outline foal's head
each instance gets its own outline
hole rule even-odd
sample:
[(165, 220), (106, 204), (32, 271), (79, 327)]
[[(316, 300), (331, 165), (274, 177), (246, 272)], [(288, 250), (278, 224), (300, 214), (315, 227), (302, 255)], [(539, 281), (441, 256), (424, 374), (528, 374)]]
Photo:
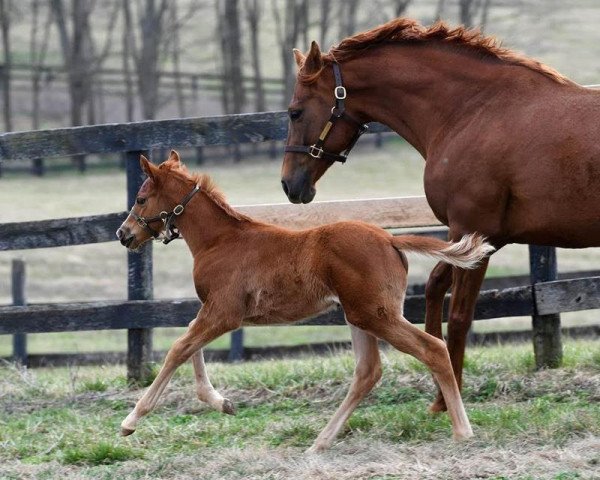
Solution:
[[(122, 245), (131, 250), (136, 250), (147, 241), (153, 238), (160, 239), (166, 243), (176, 236), (171, 228), (173, 219), (180, 214), (178, 206), (195, 187), (194, 180), (187, 175), (185, 167), (180, 160), (179, 154), (172, 150), (168, 160), (157, 166), (153, 164), (144, 156), (140, 156), (140, 163), (142, 170), (147, 176), (136, 196), (136, 200), (127, 217), (116, 233)], [(173, 175), (174, 171), (180, 173)]]
[[(347, 100), (345, 90), (335, 78), (332, 62), (328, 55), (323, 56), (316, 42), (312, 42), (310, 50), (305, 57), (298, 49), (293, 51), (298, 70), (296, 85), (288, 111), (290, 122), (285, 154), (282, 169), (281, 180), (284, 191), (292, 203), (310, 203), (316, 194), (315, 184), (324, 173), (337, 160), (342, 162), (345, 158), (339, 153), (351, 147), (363, 127), (360, 114), (353, 107), (352, 91), (349, 91)], [(303, 151), (291, 151), (296, 147), (305, 147)], [(327, 123), (332, 120), (332, 124)]]

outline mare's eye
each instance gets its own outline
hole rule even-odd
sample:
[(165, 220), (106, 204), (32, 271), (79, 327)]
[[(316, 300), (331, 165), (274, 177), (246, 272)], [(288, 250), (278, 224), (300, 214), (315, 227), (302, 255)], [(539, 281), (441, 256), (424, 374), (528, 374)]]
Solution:
[(289, 117), (291, 121), (295, 121), (299, 119), (300, 118), (302, 114), (302, 110), (289, 110), (288, 113)]
[(137, 197), (136, 199), (136, 203), (139, 205), (143, 205), (146, 201), (146, 198), (141, 197)]

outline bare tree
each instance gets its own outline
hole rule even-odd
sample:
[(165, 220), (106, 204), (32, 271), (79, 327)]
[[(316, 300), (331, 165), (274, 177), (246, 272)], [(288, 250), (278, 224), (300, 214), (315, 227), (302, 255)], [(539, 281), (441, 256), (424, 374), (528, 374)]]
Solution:
[(12, 63), (11, 56), (10, 33), (10, 20), (11, 0), (0, 0), (0, 26), (3, 49), (2, 81), (3, 99), (3, 111), (4, 127), (5, 131), (10, 131), (13, 129), (12, 120), (12, 111), (10, 86)]
[(435, 19), (439, 21), (440, 20), (442, 20), (445, 16), (445, 14), (446, 0), (438, 0), (438, 2), (436, 8)]
[(307, 15), (303, 15), (306, 10), (305, 3), (309, 0), (286, 0), (285, 4), (284, 17), (282, 18), (279, 8), (279, 3), (273, 0), (272, 5), (273, 14), (275, 19), (276, 34), (280, 47), (280, 51), (282, 66), (282, 76), (284, 84), (284, 94), (283, 105), (286, 106), (292, 93), (295, 79), (294, 64), (292, 53), (293, 48), (295, 48), (298, 41), (300, 31), (305, 28), (301, 23), (307, 21)]
[(137, 1), (141, 41), (140, 51), (134, 49), (134, 53), (138, 84), (138, 92), (141, 99), (142, 114), (145, 119), (155, 119), (158, 108), (160, 75), (159, 74), (159, 63), (160, 47), (165, 31), (165, 20), (168, 4), (167, 0), (160, 0), (157, 5), (157, 0), (145, 0), (142, 4)]
[(252, 61), (253, 78), (254, 78), (255, 111), (260, 112), (266, 110), (264, 85), (263, 81), (260, 57), (261, 50), (260, 46), (259, 37), (260, 30), (259, 25), (263, 12), (260, 0), (245, 0), (245, 5), (246, 17), (249, 28), (250, 42), (250, 54)]
[[(245, 102), (245, 93), (242, 74), (241, 36), (239, 14), (239, 5), (238, 0), (226, 0), (216, 3), (222, 63), (222, 84), (221, 95), (224, 113), (241, 113)], [(234, 145), (234, 155), (235, 161), (239, 161), (241, 157), (239, 146)]]
[[(320, 0), (319, 32), (320, 31), (319, 38), (321, 47), (326, 47), (327, 36), (329, 29), (331, 20), (332, 0)], [(308, 46), (306, 44), (305, 48)]]
[[(488, 19), (489, 10), (491, 5), (491, 0), (459, 0), (460, 22), (469, 28), (479, 24), (482, 30), (484, 29)], [(481, 16), (479, 22), (475, 20), (477, 16)]]
[(339, 22), (340, 20), (339, 29), (339, 35), (340, 39), (353, 35), (357, 29), (356, 23), (357, 17), (357, 13), (359, 6), (359, 0), (348, 0), (340, 3)]
[(30, 43), (30, 63), (32, 67), (32, 94), (31, 98), (32, 102), (32, 129), (37, 131), (40, 127), (40, 103), (41, 83), (45, 61), (47, 56), (49, 43), (50, 31), (53, 20), (52, 10), (48, 8), (45, 22), (43, 26), (41, 40), (38, 35), (40, 31), (40, 0), (32, 0)]
[(134, 83), (130, 60), (133, 56), (133, 52), (135, 47), (134, 34), (130, 4), (130, 0), (122, 0), (123, 16), (122, 53), (122, 61), (124, 76), (126, 104), (126, 118), (127, 122), (134, 122)]
[(171, 51), (171, 55), (173, 67), (173, 72), (175, 88), (175, 92), (178, 108), (178, 115), (183, 118), (186, 115), (180, 66), (180, 51), (181, 47), (180, 36), (180, 28), (177, 27), (177, 2), (173, 2), (170, 7), (170, 28), (172, 32)]
[(394, 17), (398, 17), (402, 16), (410, 4), (412, 0), (392, 0), (392, 2), (394, 10)]

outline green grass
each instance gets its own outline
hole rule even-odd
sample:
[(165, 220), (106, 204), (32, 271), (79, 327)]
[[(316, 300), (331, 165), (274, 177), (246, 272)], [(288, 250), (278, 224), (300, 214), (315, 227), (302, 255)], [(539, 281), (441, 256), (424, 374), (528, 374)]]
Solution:
[[(0, 464), (39, 469), (52, 465), (73, 468), (82, 476), (94, 477), (102, 471), (116, 475), (122, 464), (139, 473), (158, 462), (198, 454), (210, 457), (223, 449), (272, 452), (305, 450), (310, 445), (344, 397), (353, 367), (353, 357), (346, 352), (334, 356), (230, 365), (209, 364), (209, 372), (216, 387), (235, 402), (238, 414), (234, 417), (224, 416), (195, 399), (191, 367), (187, 364), (179, 370), (156, 410), (143, 420), (134, 436), (123, 438), (117, 436), (119, 425), (140, 395), (140, 390), (127, 390), (123, 367), (60, 369), (22, 371), (5, 364), (0, 370)], [(527, 358), (530, 346), (475, 348), (469, 350), (465, 378), (464, 400), (476, 435), (466, 448), (505, 448), (516, 444), (534, 448), (567, 448), (571, 442), (593, 436), (600, 437), (600, 364), (598, 360), (599, 341), (567, 341), (565, 347), (565, 367), (551, 371), (534, 372)], [(374, 441), (399, 449), (445, 441), (452, 435), (448, 415), (433, 416), (426, 412), (434, 391), (428, 374), (412, 359), (388, 350), (384, 354), (384, 378), (352, 416), (339, 440), (341, 445), (360, 445), (366, 449)]]

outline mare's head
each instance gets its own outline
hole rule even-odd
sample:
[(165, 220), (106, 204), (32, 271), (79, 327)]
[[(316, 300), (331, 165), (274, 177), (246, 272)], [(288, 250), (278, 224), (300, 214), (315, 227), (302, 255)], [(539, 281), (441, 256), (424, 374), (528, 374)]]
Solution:
[(350, 147), (363, 129), (361, 116), (352, 97), (352, 91), (346, 92), (339, 84), (334, 75), (333, 61), (326, 55), (322, 55), (317, 43), (313, 41), (310, 50), (306, 56), (296, 49), (293, 51), (298, 70), (293, 97), (288, 107), (289, 129), (282, 169), (281, 180), (285, 194), (292, 203), (310, 203), (316, 194), (315, 184), (325, 172), (336, 160), (342, 161), (346, 158), (339, 154)]
[[(173, 199), (174, 196), (181, 196), (181, 182), (168, 182), (173, 177), (172, 172), (179, 171), (184, 175), (177, 175), (182, 178), (188, 177), (185, 167), (180, 160), (179, 154), (175, 151), (171, 151), (169, 158), (159, 166), (153, 165), (144, 155), (140, 156), (140, 166), (147, 177), (137, 193), (135, 202), (128, 216), (117, 231), (116, 234), (121, 243), (130, 250), (138, 250), (141, 245), (153, 238), (160, 239), (167, 243), (172, 238), (171, 223), (168, 219), (176, 206)], [(193, 180), (189, 178), (189, 185), (182, 187), (191, 190), (194, 186)]]

